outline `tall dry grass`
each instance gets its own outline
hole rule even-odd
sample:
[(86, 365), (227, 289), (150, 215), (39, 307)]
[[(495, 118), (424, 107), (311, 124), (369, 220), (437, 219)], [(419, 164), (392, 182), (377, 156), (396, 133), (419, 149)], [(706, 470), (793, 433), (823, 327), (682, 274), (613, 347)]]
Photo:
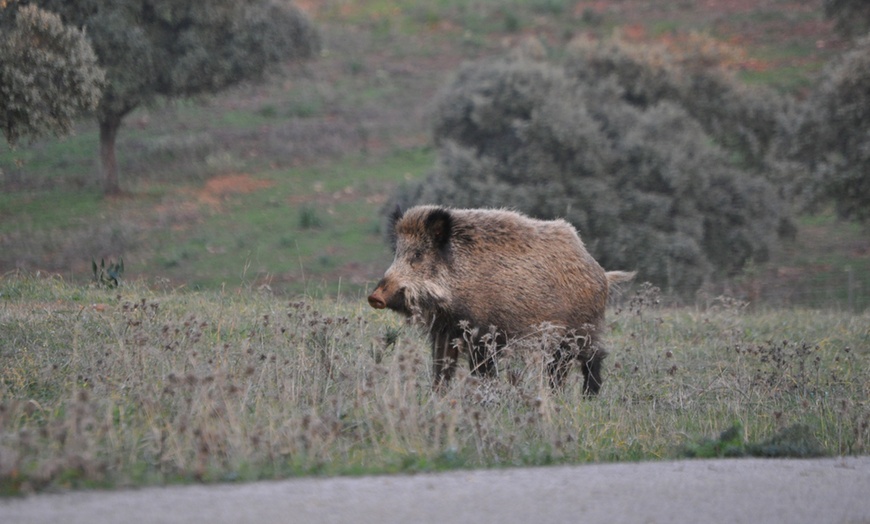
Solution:
[(563, 390), (552, 392), (546, 384), (546, 348), (527, 344), (500, 356), (497, 378), (482, 380), (461, 371), (446, 392), (432, 393), (426, 339), (392, 315), (369, 310), (362, 301), (288, 300), (257, 289), (202, 293), (168, 290), (128, 282), (116, 291), (71, 284), (60, 279), (12, 274), (0, 278), (0, 483), (5, 494), (68, 487), (106, 487), (192, 481), (231, 481), (313, 474), (346, 474), (677, 457), (726, 428), (739, 427), (747, 445), (798, 432), (813, 454), (865, 454), (870, 444), (870, 317), (808, 310), (753, 310), (734, 300), (718, 299), (707, 310), (661, 308), (657, 289), (644, 285), (610, 313), (604, 389), (599, 397), (584, 401), (578, 372)]

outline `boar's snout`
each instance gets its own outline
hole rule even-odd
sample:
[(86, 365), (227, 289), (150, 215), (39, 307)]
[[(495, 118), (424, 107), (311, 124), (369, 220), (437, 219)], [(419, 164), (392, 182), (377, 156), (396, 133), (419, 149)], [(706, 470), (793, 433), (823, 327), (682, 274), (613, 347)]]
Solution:
[(383, 297), (380, 288), (377, 288), (368, 298), (369, 305), (376, 309), (382, 309), (386, 308), (386, 302)]
[(372, 293), (368, 296), (368, 302), (370, 306), (376, 309), (389, 309), (410, 317), (411, 313), (406, 302), (406, 289), (403, 285), (398, 285), (394, 279), (384, 278), (378, 284)]
[(382, 279), (368, 298), (369, 305), (376, 309), (385, 309), (387, 306), (387, 297), (385, 294), (385, 280)]

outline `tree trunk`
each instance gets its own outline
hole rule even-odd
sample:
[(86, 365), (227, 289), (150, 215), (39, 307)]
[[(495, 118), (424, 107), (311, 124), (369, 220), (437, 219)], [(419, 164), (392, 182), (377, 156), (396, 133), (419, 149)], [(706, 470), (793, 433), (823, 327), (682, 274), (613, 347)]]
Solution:
[(115, 153), (115, 146), (117, 134), (121, 123), (121, 118), (113, 115), (101, 119), (99, 123), (100, 131), (100, 151), (101, 165), (104, 182), (104, 196), (117, 195), (121, 193), (119, 182), (117, 161)]

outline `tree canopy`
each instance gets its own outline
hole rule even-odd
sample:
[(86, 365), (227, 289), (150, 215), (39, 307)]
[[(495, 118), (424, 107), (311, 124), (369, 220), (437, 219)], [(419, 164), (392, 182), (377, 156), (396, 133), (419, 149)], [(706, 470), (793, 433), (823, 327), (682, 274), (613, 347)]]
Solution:
[(57, 15), (29, 4), (19, 9), (15, 3), (0, 2), (0, 98), (3, 102), (0, 108), (0, 127), (6, 140), (13, 145), (25, 138), (34, 138), (47, 134), (63, 135), (70, 131), (76, 117), (97, 107), (105, 77), (84, 31), (66, 26)]
[(313, 57), (320, 47), (318, 32), (304, 14), (286, 2), (267, 0), (206, 0), (195, 2), (180, 2), (173, 0), (33, 0), (45, 9), (58, 13), (65, 23), (75, 27), (86, 28), (101, 66), (105, 69), (107, 82), (96, 112), (100, 127), (101, 159), (106, 193), (118, 193), (120, 189), (115, 151), (116, 137), (124, 117), (136, 108), (163, 99), (214, 93), (241, 82), (258, 80), (279, 64)]

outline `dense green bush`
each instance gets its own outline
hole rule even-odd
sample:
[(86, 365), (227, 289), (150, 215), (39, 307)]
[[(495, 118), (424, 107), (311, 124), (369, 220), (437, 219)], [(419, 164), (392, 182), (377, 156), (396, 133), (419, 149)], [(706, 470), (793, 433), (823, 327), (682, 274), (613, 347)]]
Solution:
[(678, 105), (700, 124), (713, 141), (728, 152), (731, 161), (741, 168), (758, 169), (760, 174), (771, 177), (770, 155), (786, 116), (791, 112), (789, 100), (770, 90), (748, 86), (736, 80), (729, 70), (731, 62), (742, 60), (738, 51), (703, 35), (691, 34), (671, 48), (653, 45), (636, 46), (616, 39), (600, 43), (579, 39), (572, 43), (572, 57), (567, 66), (569, 74), (586, 84), (594, 84), (604, 78), (613, 78), (623, 91), (622, 100), (637, 107), (647, 108), (665, 100)]
[(824, 0), (824, 10), (826, 17), (833, 21), (837, 30), (846, 37), (859, 37), (867, 34), (870, 29), (870, 4), (865, 0)]
[(570, 58), (560, 65), (515, 58), (472, 64), (462, 69), (441, 95), (435, 114), (434, 136), (440, 152), (438, 165), (422, 184), (403, 188), (395, 198), (398, 204), (435, 203), (459, 207), (510, 207), (540, 218), (564, 217), (577, 227), (590, 250), (607, 269), (638, 269), (641, 278), (652, 281), (671, 291), (691, 292), (714, 276), (738, 272), (749, 260), (763, 261), (790, 221), (781, 196), (762, 172), (775, 172), (767, 159), (783, 107), (772, 95), (750, 92), (725, 76), (700, 66), (701, 59), (669, 60), (666, 52), (638, 52), (623, 44), (580, 44), (572, 46)]
[(816, 192), (817, 201), (833, 201), (841, 217), (870, 221), (870, 120), (870, 35), (856, 42), (855, 46), (832, 63), (822, 76), (822, 80), (805, 104), (791, 142), (793, 156), (803, 162), (810, 171)]

